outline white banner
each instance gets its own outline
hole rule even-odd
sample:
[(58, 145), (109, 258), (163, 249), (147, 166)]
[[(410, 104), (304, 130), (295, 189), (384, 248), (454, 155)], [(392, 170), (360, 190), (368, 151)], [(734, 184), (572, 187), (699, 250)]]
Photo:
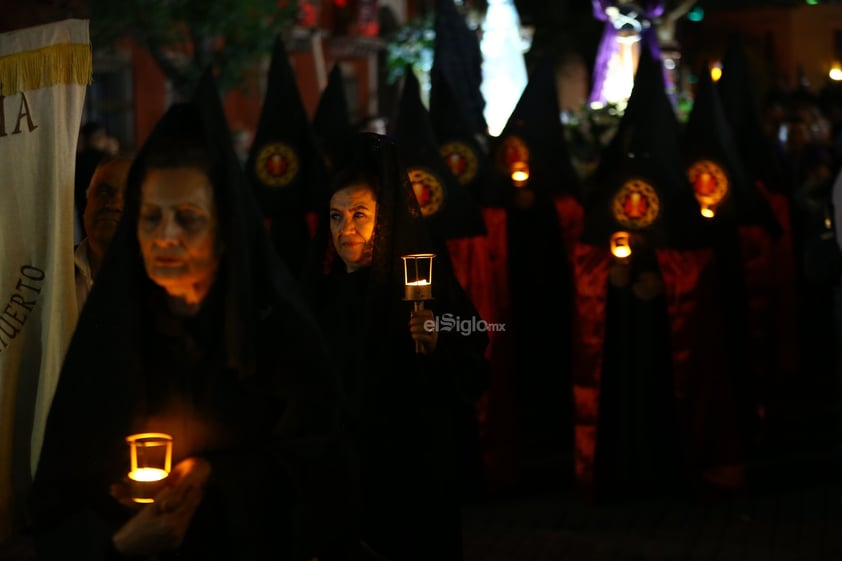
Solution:
[(68, 20), (0, 34), (0, 228), (0, 423), (0, 541), (25, 524), (24, 503), (38, 457), (48, 410), (57, 382), (59, 372), (76, 320), (73, 249), (73, 205), (75, 154), (86, 89), (93, 75), (88, 20)]

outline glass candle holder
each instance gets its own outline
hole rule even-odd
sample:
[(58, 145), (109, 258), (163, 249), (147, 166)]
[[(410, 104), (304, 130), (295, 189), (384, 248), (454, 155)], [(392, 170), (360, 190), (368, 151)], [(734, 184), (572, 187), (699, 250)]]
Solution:
[(126, 440), (130, 448), (131, 467), (128, 475), (132, 501), (139, 503), (152, 503), (156, 495), (163, 488), (171, 470), (172, 458), (172, 436), (162, 433), (141, 433), (128, 436)]
[(621, 262), (628, 262), (632, 251), (630, 243), (630, 233), (623, 231), (617, 231), (611, 237), (611, 252), (614, 257)]
[(432, 261), (436, 254), (428, 253), (423, 254), (410, 254), (401, 256), (404, 262), (405, 282), (405, 295), (404, 299), (410, 301), (423, 301), (432, 299)]

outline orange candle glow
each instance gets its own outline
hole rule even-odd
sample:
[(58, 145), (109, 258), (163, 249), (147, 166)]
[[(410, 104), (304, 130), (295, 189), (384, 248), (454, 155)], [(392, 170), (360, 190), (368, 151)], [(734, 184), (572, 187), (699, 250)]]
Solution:
[(142, 433), (128, 436), (126, 440), (130, 447), (130, 453), (131, 467), (128, 475), (132, 500), (138, 503), (153, 503), (155, 496), (163, 487), (171, 469), (172, 457), (172, 436), (162, 433)]

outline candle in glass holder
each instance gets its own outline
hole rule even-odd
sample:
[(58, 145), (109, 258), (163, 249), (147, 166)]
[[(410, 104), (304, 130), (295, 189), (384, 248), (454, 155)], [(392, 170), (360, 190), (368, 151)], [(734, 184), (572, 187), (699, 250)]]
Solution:
[(162, 433), (142, 433), (128, 436), (126, 440), (130, 447), (131, 470), (128, 474), (131, 497), (134, 502), (141, 503), (154, 503), (154, 498), (163, 488), (171, 470), (172, 454), (172, 436)]
[[(404, 268), (405, 278), (404, 283), (405, 293), (404, 300), (412, 301), (414, 311), (418, 311), (424, 308), (424, 300), (433, 300), (432, 291), (432, 261), (436, 254), (428, 253), (414, 254), (403, 255)], [(421, 343), (416, 341), (415, 347), (417, 354), (422, 352)]]
[(432, 262), (435, 254), (427, 253), (425, 254), (410, 254), (402, 256), (404, 262), (405, 284), (405, 300), (423, 303), (423, 300), (432, 300)]
[(618, 231), (611, 236), (611, 252), (617, 260), (623, 263), (627, 263), (632, 252), (630, 235), (628, 232)]

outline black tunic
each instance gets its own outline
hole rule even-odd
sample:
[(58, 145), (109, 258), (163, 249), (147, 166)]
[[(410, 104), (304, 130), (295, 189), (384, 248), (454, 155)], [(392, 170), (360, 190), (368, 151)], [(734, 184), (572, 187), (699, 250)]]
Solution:
[[(458, 416), (466, 404), (474, 403), (487, 382), (487, 366), (483, 353), (487, 340), (484, 333), (472, 336), (441, 332), (436, 351), (427, 356), (416, 354), (408, 326), (412, 303), (400, 301), (400, 296), (389, 288), (373, 289), (370, 270), (364, 269), (350, 274), (339, 271), (325, 278), (314, 302), (319, 323), (328, 340), (336, 371), (340, 374), (347, 403), (348, 417), (359, 459), (361, 490), (361, 538), (372, 548), (389, 559), (409, 560), (436, 559), (462, 559), (459, 480), (461, 459), (459, 448)], [(461, 314), (447, 293), (445, 281), (441, 297), (425, 305), (439, 311)], [(398, 305), (386, 302), (391, 297)], [(379, 294), (373, 303), (371, 294)]]

